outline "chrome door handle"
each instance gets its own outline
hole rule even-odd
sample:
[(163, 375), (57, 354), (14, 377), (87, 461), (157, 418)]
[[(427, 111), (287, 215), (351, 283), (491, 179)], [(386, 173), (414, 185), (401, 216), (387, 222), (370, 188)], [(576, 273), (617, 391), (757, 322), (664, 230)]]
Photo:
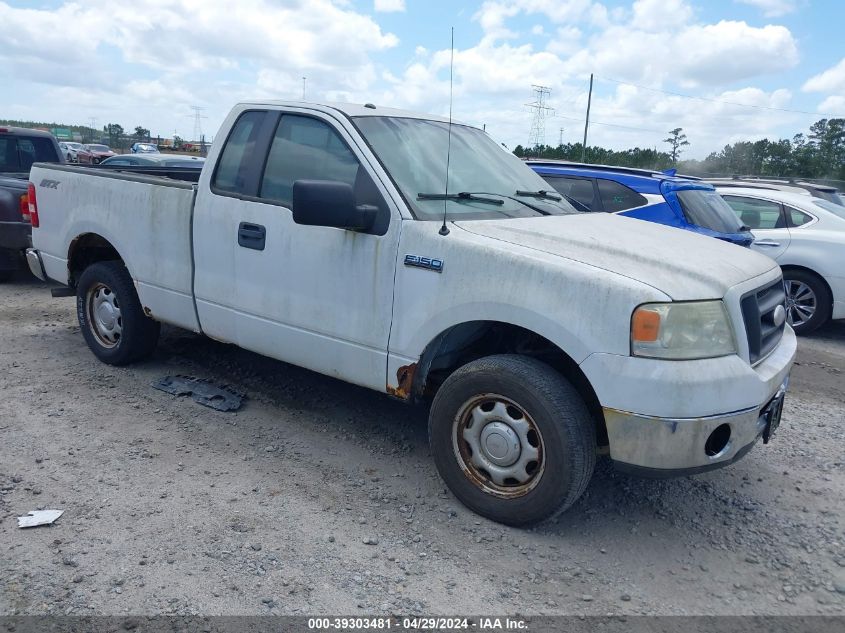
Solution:
[(763, 240), (755, 240), (754, 245), (760, 246), (764, 246), (775, 247), (780, 246), (779, 242), (769, 239), (765, 239)]

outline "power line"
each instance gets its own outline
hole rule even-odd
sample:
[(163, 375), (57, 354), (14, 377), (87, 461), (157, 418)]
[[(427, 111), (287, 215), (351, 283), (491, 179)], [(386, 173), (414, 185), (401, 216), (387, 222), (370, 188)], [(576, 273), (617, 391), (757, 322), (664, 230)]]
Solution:
[(655, 88), (611, 78), (598, 76), (601, 79), (618, 84), (630, 86), (653, 92), (684, 98), (714, 103), (743, 107), (773, 111), (802, 114), (830, 118), (845, 118), (843, 115), (830, 114), (767, 106), (741, 103), (723, 100), (680, 93)]
[[(650, 128), (646, 128), (627, 126), (617, 124), (601, 122), (591, 119), (590, 124), (602, 125), (603, 126), (613, 127), (631, 130), (652, 132), (660, 134), (665, 134), (666, 130), (658, 130)], [(578, 121), (582, 121), (584, 117), (574, 117), (556, 114), (554, 118), (560, 118)]]

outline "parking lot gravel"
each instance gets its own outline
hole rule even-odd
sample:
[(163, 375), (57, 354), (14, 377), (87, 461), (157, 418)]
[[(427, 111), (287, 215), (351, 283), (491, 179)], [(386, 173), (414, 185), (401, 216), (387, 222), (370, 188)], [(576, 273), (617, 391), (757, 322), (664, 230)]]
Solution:
[[(382, 395), (176, 329), (166, 328), (153, 359), (124, 369), (103, 365), (87, 350), (76, 321), (74, 299), (51, 299), (48, 287), (23, 275), (0, 289), (0, 614), (508, 614), (845, 614), (845, 323), (840, 322), (801, 340), (782, 425), (775, 439), (729, 468), (693, 477), (662, 481), (633, 479), (617, 473), (602, 459), (584, 497), (557, 521), (526, 530), (505, 527), (475, 516), (446, 492), (428, 453), (425, 406), (408, 406)], [(248, 396), (239, 412), (219, 412), (151, 388), (152, 381), (174, 373), (192, 375), (231, 385)], [(36, 509), (63, 509), (65, 514), (52, 526), (18, 530), (15, 517)]]

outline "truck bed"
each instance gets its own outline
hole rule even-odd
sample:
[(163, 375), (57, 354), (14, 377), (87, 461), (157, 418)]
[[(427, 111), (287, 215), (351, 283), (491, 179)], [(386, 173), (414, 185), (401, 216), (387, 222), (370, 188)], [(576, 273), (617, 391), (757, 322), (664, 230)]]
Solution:
[(73, 271), (69, 265), (75, 247), (93, 233), (102, 236), (129, 262), (129, 272), (135, 283), (142, 306), (156, 305), (155, 319), (199, 331), (192, 297), (193, 267), (191, 243), (195, 185), (190, 181), (132, 171), (38, 163), (33, 166), (30, 178), (35, 185), (41, 227), (33, 230), (33, 240), (41, 251), (47, 277), (71, 284)]

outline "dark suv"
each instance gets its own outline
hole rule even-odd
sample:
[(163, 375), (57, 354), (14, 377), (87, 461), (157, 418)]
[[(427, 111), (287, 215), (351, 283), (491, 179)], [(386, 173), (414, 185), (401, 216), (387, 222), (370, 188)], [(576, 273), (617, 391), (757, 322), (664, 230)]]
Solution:
[(8, 279), (15, 270), (25, 267), (24, 252), (31, 244), (31, 228), (28, 218), (28, 200), (27, 193), (30, 168), (34, 162), (64, 163), (63, 155), (55, 138), (49, 133), (37, 130), (0, 126), (0, 282)]

